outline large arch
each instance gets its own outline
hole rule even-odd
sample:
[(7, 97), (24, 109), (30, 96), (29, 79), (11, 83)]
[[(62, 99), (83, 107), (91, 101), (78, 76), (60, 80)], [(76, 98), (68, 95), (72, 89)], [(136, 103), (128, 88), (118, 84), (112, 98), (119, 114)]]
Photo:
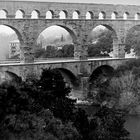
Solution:
[[(118, 43), (118, 36), (116, 31), (115, 28), (108, 24), (99, 23), (95, 24), (92, 28), (92, 30), (99, 26), (103, 26), (107, 28), (108, 30), (112, 31), (113, 43)], [(90, 42), (90, 33), (88, 38), (89, 40)]]
[(53, 24), (43, 30), (38, 36), (36, 42), (36, 47), (34, 47), (34, 54), (35, 58), (44, 58), (42, 59), (49, 58), (57, 58), (74, 57), (74, 45), (76, 41), (76, 36), (74, 32), (69, 28), (63, 25), (57, 24), (53, 25)]
[(23, 42), (21, 33), (14, 27), (10, 25), (6, 24), (1, 24), (0, 27), (0, 38), (1, 36), (0, 44), (1, 42), (0, 47), (1, 51), (0, 52), (0, 60), (3, 61), (8, 60), (12, 61), (10, 60), (20, 59), (21, 53), (21, 45), (23, 45)]
[(24, 41), (23, 40), (22, 35), (19, 30), (15, 27), (8, 24), (0, 24), (1, 25), (2, 25), (6, 26), (10, 28), (14, 31), (15, 31), (16, 34), (20, 42), (20, 44), (23, 44)]
[(89, 85), (88, 89), (89, 89), (88, 95), (91, 96), (96, 96), (98, 94), (101, 87), (106, 85), (108, 83), (109, 79), (111, 79), (114, 74), (114, 68), (108, 65), (102, 65), (98, 67), (97, 67), (92, 73), (89, 78)]
[(138, 30), (140, 28), (140, 24), (136, 25), (132, 25), (128, 28), (126, 33), (125, 34), (125, 41), (127, 36), (127, 35), (133, 31), (134, 30)]
[(4, 82), (11, 82), (14, 83), (12, 82), (18, 83), (22, 81), (22, 78), (13, 72), (9, 71), (3, 71), (5, 72), (0, 72), (0, 84)]
[[(96, 40), (94, 43), (93, 40), (94, 42), (93, 38), (95, 37), (92, 37), (92, 34), (94, 34), (94, 30), (97, 29), (98, 29), (100, 34), (102, 33), (100, 32), (102, 29), (102, 27), (104, 31), (104, 28), (107, 32), (107, 29), (110, 33), (109, 34), (111, 35), (108, 35), (112, 37), (107, 39), (109, 40), (110, 43), (111, 41), (112, 47), (110, 48), (106, 48), (109, 49), (110, 49), (110, 53), (109, 56), (112, 57), (114, 56), (114, 52), (116, 48), (115, 48), (118, 44), (118, 36), (116, 30), (113, 28), (115, 27), (113, 27), (109, 24), (103, 24), (103, 22), (98, 22), (100, 23), (96, 23), (92, 29), (89, 35), (88, 36), (88, 43), (90, 44), (89, 47), (90, 47), (94, 46), (92, 45), (98, 43), (99, 40), (98, 39), (96, 43)], [(105, 54), (105, 56), (108, 56), (108, 54)], [(102, 49), (105, 50), (105, 48)], [(90, 50), (87, 51), (90, 52)], [(103, 41), (102, 44), (104, 43)], [(107, 49), (106, 51), (108, 52)], [(98, 57), (100, 57), (99, 55)], [(104, 57), (104, 54), (103, 55)]]
[(46, 29), (52, 26), (57, 26), (63, 28), (69, 33), (72, 38), (74, 44), (77, 40), (77, 33), (76, 32), (72, 27), (68, 26), (58, 23), (54, 24), (56, 23), (51, 23), (53, 24), (47, 24), (47, 26), (45, 26), (42, 28), (41, 29), (38, 33), (37, 36), (38, 36), (37, 39), (41, 33)]
[(78, 84), (78, 80), (76, 76), (69, 70), (64, 68), (54, 68), (60, 72), (66, 81), (67, 82), (71, 82), (69, 83), (73, 86), (71, 87), (76, 87), (80, 84)]
[(22, 81), (22, 78), (16, 74), (10, 71), (5, 71), (5, 72), (10, 78), (13, 82), (18, 82), (18, 83)]
[[(111, 66), (107, 65), (104, 65), (97, 67), (92, 73), (89, 78), (89, 83), (95, 83), (93, 82), (98, 80), (98, 78), (104, 78), (105, 77), (107, 79), (103, 79), (104, 81), (102, 82), (104, 82), (108, 79), (107, 78), (111, 78), (109, 77), (113, 76), (114, 72), (114, 68)], [(103, 76), (103, 77), (99, 77), (102, 76)]]
[(129, 28), (125, 34), (124, 41), (125, 39), (125, 45), (126, 57), (132, 57), (139, 56), (139, 48), (138, 50), (139, 46), (140, 40), (139, 42), (140, 38), (140, 24), (137, 25), (133, 26), (133, 25)]

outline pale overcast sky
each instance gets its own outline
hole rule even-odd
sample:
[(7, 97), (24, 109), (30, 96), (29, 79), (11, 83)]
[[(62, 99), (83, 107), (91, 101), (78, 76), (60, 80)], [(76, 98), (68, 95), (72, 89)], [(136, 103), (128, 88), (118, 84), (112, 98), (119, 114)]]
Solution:
[(45, 1), (49, 2), (47, 1), (51, 2), (55, 2), (53, 1), (58, 2), (71, 2), (86, 3), (98, 3), (113, 4), (123, 4), (136, 5), (140, 5), (140, 0), (12, 0), (15, 1)]

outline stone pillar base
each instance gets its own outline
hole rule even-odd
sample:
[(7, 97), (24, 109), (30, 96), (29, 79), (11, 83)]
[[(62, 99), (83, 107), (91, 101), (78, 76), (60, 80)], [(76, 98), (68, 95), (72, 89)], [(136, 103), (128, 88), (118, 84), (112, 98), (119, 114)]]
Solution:
[(82, 51), (82, 48), (78, 50), (75, 50), (74, 55), (74, 59), (83, 60), (87, 59), (87, 51), (83, 49)]
[(34, 57), (32, 53), (30, 52), (21, 52), (20, 55), (20, 62), (23, 63), (33, 63), (34, 61)]
[(124, 51), (125, 47), (125, 44), (113, 44), (113, 57), (116, 58), (125, 58), (125, 49)]

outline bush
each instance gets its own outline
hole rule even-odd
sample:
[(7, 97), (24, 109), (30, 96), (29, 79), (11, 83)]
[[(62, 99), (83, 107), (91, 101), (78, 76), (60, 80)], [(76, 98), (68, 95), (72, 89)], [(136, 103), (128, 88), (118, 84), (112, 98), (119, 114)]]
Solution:
[(140, 63), (140, 59), (134, 59), (127, 62), (123, 65), (122, 65), (117, 68), (115, 76), (111, 79), (110, 84), (109, 84), (107, 92), (109, 92), (113, 93), (114, 96), (117, 95), (118, 103), (119, 107), (120, 107), (129, 111), (133, 109), (139, 104), (140, 96)]
[(129, 133), (124, 127), (125, 120), (124, 119), (123, 112), (121, 110), (117, 110), (113, 108), (107, 108), (106, 106), (102, 106), (97, 112), (91, 120), (90, 123), (90, 130), (91, 130), (89, 134), (89, 140), (129, 140)]

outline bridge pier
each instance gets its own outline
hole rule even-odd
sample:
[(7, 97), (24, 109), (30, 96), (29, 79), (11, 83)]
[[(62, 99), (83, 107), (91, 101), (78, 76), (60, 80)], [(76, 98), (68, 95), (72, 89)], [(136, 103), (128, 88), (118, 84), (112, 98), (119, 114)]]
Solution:
[(75, 44), (74, 49), (74, 59), (79, 59), (84, 60), (82, 59), (87, 59), (88, 54), (87, 53), (88, 46), (84, 44), (84, 45), (80, 43), (81, 44)]
[(113, 57), (118, 58), (125, 58), (125, 49), (124, 51), (125, 47), (125, 44), (119, 43), (120, 44), (116, 43), (118, 44), (113, 44)]
[(89, 85), (88, 81), (89, 77), (83, 76), (83, 74), (79, 74), (79, 85), (77, 89), (79, 92), (79, 94), (82, 94), (80, 95), (79, 96), (83, 99), (87, 98), (88, 94), (88, 92), (89, 88), (88, 90)]
[(23, 46), (25, 45), (21, 46), (20, 58), (20, 62), (25, 63), (30, 63), (34, 62), (34, 56), (33, 55), (32, 48), (31, 48), (27, 46)]
[(86, 97), (87, 97), (88, 93), (88, 89), (89, 83), (88, 81), (89, 77), (81, 77), (81, 87), (83, 92), (83, 96)]

